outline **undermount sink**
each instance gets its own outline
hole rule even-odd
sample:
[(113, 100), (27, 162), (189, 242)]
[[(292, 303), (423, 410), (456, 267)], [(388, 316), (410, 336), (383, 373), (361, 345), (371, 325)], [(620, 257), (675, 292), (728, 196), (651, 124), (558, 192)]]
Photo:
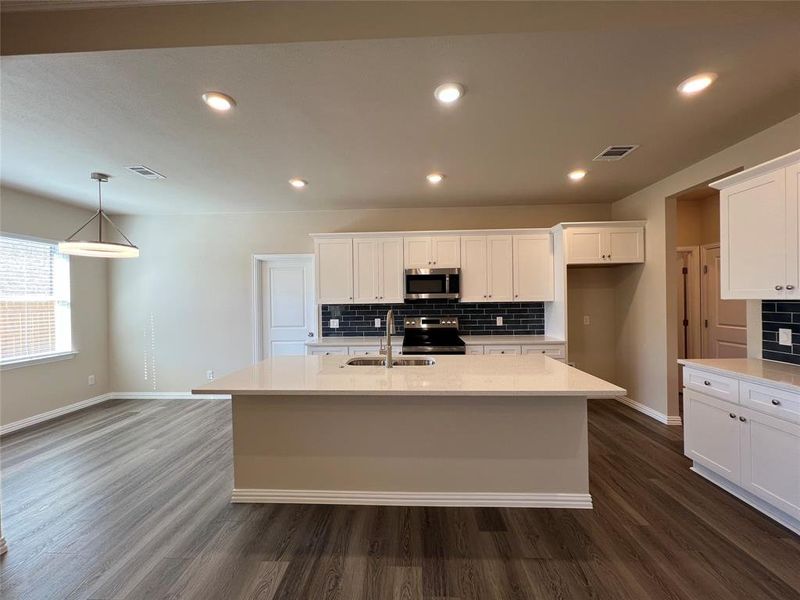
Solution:
[[(392, 367), (409, 366), (432, 366), (436, 364), (435, 359), (430, 357), (400, 357), (392, 359)], [(386, 358), (382, 356), (364, 356), (360, 357), (355, 357), (350, 359), (345, 362), (345, 366), (376, 366), (385, 367), (386, 363)]]

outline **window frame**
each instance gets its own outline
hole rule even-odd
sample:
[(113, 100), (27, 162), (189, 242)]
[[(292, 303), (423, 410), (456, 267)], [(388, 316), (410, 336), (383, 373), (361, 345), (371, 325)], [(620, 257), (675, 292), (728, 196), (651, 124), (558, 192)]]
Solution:
[[(72, 271), (71, 256), (62, 254), (66, 260), (68, 275), (65, 281), (56, 281), (54, 276), (53, 286), (65, 286), (69, 300), (67, 306), (58, 307), (58, 300), (56, 300), (56, 329), (55, 334), (57, 338), (64, 334), (64, 326), (59, 333), (58, 321), (68, 319), (68, 332), (69, 336), (68, 343), (62, 343), (67, 349), (62, 348), (51, 352), (35, 354), (4, 359), (0, 358), (0, 367), (1, 371), (27, 366), (55, 362), (72, 359), (79, 353), (74, 347), (72, 335), (72, 304), (71, 283)], [(36, 242), (55, 246), (58, 251), (58, 241), (41, 237), (4, 231), (0, 231), (0, 237)], [(54, 289), (54, 296), (58, 296)]]

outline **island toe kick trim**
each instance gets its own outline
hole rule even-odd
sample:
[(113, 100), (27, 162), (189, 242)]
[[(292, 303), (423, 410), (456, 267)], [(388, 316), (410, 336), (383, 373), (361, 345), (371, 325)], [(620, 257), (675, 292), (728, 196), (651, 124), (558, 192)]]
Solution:
[(593, 509), (592, 498), (589, 493), (517, 493), (453, 492), (406, 492), (394, 491), (388, 492), (337, 490), (240, 489), (234, 488), (231, 499), (232, 503), (274, 503), (307, 504), (368, 505), (403, 506), (490, 507), (562, 508), (573, 509)]
[(711, 482), (752, 507), (768, 516), (796, 534), (800, 535), (800, 520), (797, 519), (781, 511), (747, 491), (715, 473), (709, 469), (693, 461), (692, 471)]
[(664, 424), (671, 425), (682, 425), (682, 420), (680, 416), (669, 416), (654, 409), (640, 402), (638, 402), (626, 396), (617, 396), (616, 400)]

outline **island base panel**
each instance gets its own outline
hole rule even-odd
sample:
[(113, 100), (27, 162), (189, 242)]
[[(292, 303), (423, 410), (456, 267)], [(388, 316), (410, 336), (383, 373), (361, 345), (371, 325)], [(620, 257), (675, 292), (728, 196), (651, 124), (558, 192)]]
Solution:
[(466, 397), (334, 396), (236, 396), (232, 397), (234, 453), (234, 502), (276, 502), (474, 506), (534, 506), (591, 508), (588, 481), (588, 454), (586, 397), (548, 397), (518, 398), (475, 396)]

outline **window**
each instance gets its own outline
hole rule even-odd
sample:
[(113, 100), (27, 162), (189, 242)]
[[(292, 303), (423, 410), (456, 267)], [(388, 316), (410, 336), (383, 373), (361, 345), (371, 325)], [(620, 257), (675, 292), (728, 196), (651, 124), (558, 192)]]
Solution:
[(69, 257), (58, 253), (57, 244), (29, 239), (2, 235), (0, 239), (0, 363), (7, 364), (59, 353), (71, 352), (71, 330)]

